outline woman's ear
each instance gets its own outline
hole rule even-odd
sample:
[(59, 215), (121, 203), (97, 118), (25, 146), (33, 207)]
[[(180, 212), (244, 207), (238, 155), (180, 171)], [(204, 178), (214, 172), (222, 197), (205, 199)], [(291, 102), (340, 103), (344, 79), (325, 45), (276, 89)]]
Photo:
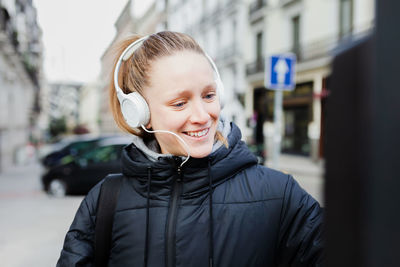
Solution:
[(151, 129), (152, 125), (151, 127), (151, 122), (149, 122), (146, 126), (145, 124), (146, 129)]
[(151, 116), (150, 107), (149, 103), (147, 99), (143, 94), (142, 96), (145, 101), (148, 108), (148, 112), (150, 113), (149, 116), (149, 120), (148, 124), (145, 125), (146, 130), (147, 129), (150, 129), (151, 127)]

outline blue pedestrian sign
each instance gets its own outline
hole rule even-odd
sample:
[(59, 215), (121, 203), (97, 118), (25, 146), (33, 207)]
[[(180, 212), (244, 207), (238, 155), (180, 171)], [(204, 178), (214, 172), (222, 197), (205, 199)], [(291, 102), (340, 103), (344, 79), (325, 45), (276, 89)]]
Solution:
[(266, 68), (265, 86), (267, 89), (280, 90), (293, 90), (295, 87), (295, 75), (296, 55), (292, 53), (281, 54), (273, 55), (267, 58), (266, 64)]

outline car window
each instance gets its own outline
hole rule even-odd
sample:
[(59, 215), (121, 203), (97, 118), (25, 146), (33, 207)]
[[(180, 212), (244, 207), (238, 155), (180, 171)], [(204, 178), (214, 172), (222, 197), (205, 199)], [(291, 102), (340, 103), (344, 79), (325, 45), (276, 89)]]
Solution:
[(82, 160), (92, 164), (95, 163), (114, 161), (119, 159), (121, 152), (123, 146), (117, 145), (112, 145), (108, 146), (98, 147), (93, 149), (89, 152), (85, 153), (80, 157), (81, 159)]
[(86, 151), (91, 148), (95, 145), (96, 145), (97, 140), (93, 140), (91, 141), (84, 141), (78, 142), (71, 144), (69, 150), (72, 155), (77, 155), (81, 153)]

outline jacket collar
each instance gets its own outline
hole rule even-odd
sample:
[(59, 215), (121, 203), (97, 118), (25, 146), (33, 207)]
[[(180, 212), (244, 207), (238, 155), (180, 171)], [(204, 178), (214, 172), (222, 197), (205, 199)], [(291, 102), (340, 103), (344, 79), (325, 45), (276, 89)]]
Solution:
[[(250, 165), (258, 164), (255, 156), (250, 152), (245, 144), (241, 139), (241, 133), (238, 127), (234, 123), (230, 123), (231, 130), (228, 136), (229, 147), (221, 146), (215, 151), (205, 158), (191, 158), (182, 166), (183, 180), (183, 195), (189, 197), (197, 195), (208, 191), (209, 180), (208, 176), (210, 170), (212, 179), (213, 186), (219, 184), (228, 179), (241, 170)], [(160, 157), (155, 161), (150, 160), (146, 154), (134, 144), (132, 144), (124, 148), (122, 155), (122, 171), (125, 176), (137, 179), (142, 185), (146, 184), (148, 175), (149, 168), (151, 168), (152, 181), (151, 184), (151, 193), (167, 194), (172, 186), (177, 176), (177, 169), (178, 165), (176, 162), (177, 157), (169, 156)], [(210, 168), (208, 167), (210, 162)]]
[[(156, 140), (154, 140), (154, 139), (150, 141), (145, 143), (143, 139), (141, 137), (137, 136), (133, 136), (133, 143), (138, 149), (142, 151), (145, 156), (150, 160), (154, 162), (159, 160), (160, 158), (167, 157), (173, 157), (173, 155), (169, 154), (161, 154), (159, 146)], [(217, 130), (222, 133), (222, 135), (226, 138), (228, 138), (229, 132), (230, 134), (231, 128), (230, 124), (221, 114)], [(217, 141), (213, 146), (212, 152), (216, 151), (219, 148), (223, 145), (221, 141)], [(187, 157), (181, 157), (183, 161)]]

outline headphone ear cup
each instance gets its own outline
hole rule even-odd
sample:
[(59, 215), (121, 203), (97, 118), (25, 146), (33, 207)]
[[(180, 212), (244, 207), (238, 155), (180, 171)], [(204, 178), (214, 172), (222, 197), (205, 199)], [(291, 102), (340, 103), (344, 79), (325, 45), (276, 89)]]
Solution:
[(147, 125), (150, 120), (150, 113), (149, 108), (145, 100), (138, 92), (133, 92), (128, 94), (123, 95), (123, 98), (121, 102), (121, 112), (125, 120), (130, 127), (135, 128), (139, 127), (142, 125)]

